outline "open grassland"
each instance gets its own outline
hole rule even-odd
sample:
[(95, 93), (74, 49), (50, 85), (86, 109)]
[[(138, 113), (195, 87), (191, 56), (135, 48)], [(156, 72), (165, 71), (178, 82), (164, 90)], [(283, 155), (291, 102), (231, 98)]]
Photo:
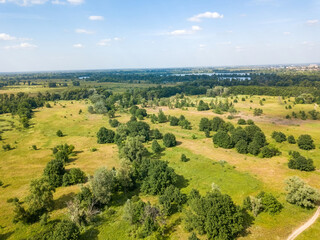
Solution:
[[(179, 117), (182, 113), (192, 124), (193, 130), (184, 130), (179, 127), (171, 127), (169, 123), (159, 124), (153, 124), (147, 119), (152, 128), (157, 128), (163, 133), (171, 132), (175, 134), (179, 143), (177, 147), (166, 149), (161, 155), (161, 159), (168, 161), (170, 166), (180, 175), (179, 185), (184, 193), (189, 193), (192, 188), (199, 189), (200, 193), (204, 194), (211, 189), (211, 183), (217, 184), (223, 193), (229, 194), (237, 204), (242, 204), (243, 199), (249, 195), (256, 195), (261, 191), (272, 192), (285, 207), (279, 215), (271, 216), (266, 213), (260, 214), (249, 229), (249, 233), (240, 239), (284, 239), (313, 214), (315, 210), (306, 210), (285, 202), (284, 179), (296, 175), (300, 177), (313, 187), (320, 189), (320, 175), (319, 170), (309, 173), (292, 170), (287, 167), (289, 150), (299, 150), (303, 155), (313, 159), (317, 168), (320, 169), (320, 121), (291, 119), (286, 121), (285, 116), (293, 111), (298, 112), (302, 110), (309, 111), (313, 109), (314, 105), (295, 105), (292, 110), (286, 110), (282, 99), (275, 97), (252, 96), (244, 102), (240, 101), (234, 105), (239, 112), (236, 116), (240, 116), (246, 119), (252, 119), (265, 132), (268, 142), (281, 149), (282, 155), (271, 159), (263, 159), (253, 156), (239, 154), (233, 149), (214, 148), (212, 139), (205, 138), (204, 133), (198, 131), (198, 125), (202, 117), (212, 118), (218, 116), (237, 125), (238, 118), (227, 120), (227, 114), (218, 115), (210, 111), (198, 112), (194, 107), (187, 110), (162, 108), (165, 114)], [(38, 223), (31, 226), (16, 225), (12, 224), (13, 210), (13, 205), (6, 202), (8, 198), (17, 197), (23, 199), (28, 193), (29, 182), (33, 179), (41, 176), (45, 166), (52, 158), (51, 148), (62, 143), (74, 144), (76, 155), (66, 168), (79, 167), (88, 175), (92, 175), (97, 168), (104, 166), (109, 167), (119, 167), (120, 163), (117, 146), (113, 144), (98, 145), (96, 141), (96, 133), (101, 126), (111, 128), (108, 123), (108, 117), (101, 115), (92, 115), (87, 112), (88, 104), (84, 101), (61, 101), (55, 104), (50, 102), (52, 108), (37, 109), (30, 129), (21, 129), (17, 118), (13, 118), (9, 115), (0, 115), (0, 127), (3, 132), (3, 144), (9, 144), (16, 149), (6, 152), (0, 149), (0, 179), (4, 182), (4, 187), (0, 189), (0, 233), (0, 237), (11, 239), (22, 239), (32, 235), (42, 228)], [(87, 232), (83, 239), (132, 239), (128, 236), (129, 224), (122, 220), (123, 205), (126, 199), (121, 198), (115, 200), (116, 204), (101, 214), (101, 221)], [(280, 144), (275, 142), (270, 136), (274, 130), (297, 136), (308, 132), (316, 142), (316, 149), (308, 152), (298, 149), (297, 145), (292, 145), (285, 142)], [(54, 195), (56, 206), (51, 215), (51, 219), (64, 218), (66, 210), (65, 203), (79, 190), (79, 186), (59, 187)], [(179, 219), (183, 214), (177, 213), (168, 219), (171, 239), (186, 239), (189, 235), (184, 229)], [(320, 225), (319, 219), (316, 224), (301, 235), (299, 239), (317, 239)], [(130, 117), (127, 113), (117, 113), (117, 119), (121, 122), (127, 122)], [(261, 108), (264, 112), (263, 116), (253, 117), (253, 108)], [(141, 195), (142, 199), (157, 203), (157, 197), (145, 196)], [(187, 162), (181, 162), (180, 157), (183, 152), (191, 160)], [(213, 98), (199, 98), (193, 97), (192, 102), (202, 100), (210, 102)], [(148, 113), (157, 113), (160, 108), (147, 108)], [(59, 138), (56, 133), (60, 128), (66, 136)], [(266, 99), (263, 106), (258, 103), (262, 98)], [(32, 150), (31, 145), (36, 145), (40, 150)], [(97, 152), (91, 152), (91, 148), (98, 148)], [(79, 109), (83, 111), (80, 115)]]

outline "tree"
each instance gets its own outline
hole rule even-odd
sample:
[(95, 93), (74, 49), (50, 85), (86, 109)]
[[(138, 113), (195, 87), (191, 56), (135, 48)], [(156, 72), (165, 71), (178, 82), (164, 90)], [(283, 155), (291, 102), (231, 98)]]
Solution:
[(314, 146), (313, 140), (310, 135), (307, 134), (299, 136), (298, 141), (297, 139), (298, 146), (300, 149), (307, 150), (315, 149), (315, 144)]
[(252, 141), (248, 146), (248, 153), (249, 153), (256, 156), (257, 155), (260, 153), (260, 147), (259, 143), (255, 142), (257, 141)]
[(280, 143), (286, 141), (287, 139), (285, 134), (281, 132), (274, 131), (272, 134), (272, 138), (274, 138), (276, 142)]
[(271, 157), (280, 155), (280, 151), (276, 148), (271, 146), (272, 147), (268, 146), (265, 146), (260, 149), (260, 154), (259, 156), (263, 158), (271, 158)]
[(211, 123), (211, 128), (212, 130), (217, 132), (220, 128), (222, 128), (225, 122), (224, 120), (219, 117), (214, 117)]
[(223, 130), (219, 130), (213, 137), (213, 143), (218, 146), (224, 148), (229, 149), (233, 147), (234, 146), (232, 141), (231, 138), (228, 133)]
[(172, 147), (176, 146), (177, 142), (176, 141), (175, 135), (171, 133), (166, 133), (163, 138), (163, 144), (167, 147)]
[(61, 159), (54, 159), (47, 163), (47, 164), (44, 170), (44, 175), (48, 180), (48, 181), (50, 184), (51, 185), (56, 188), (56, 187), (60, 187), (62, 185), (63, 175), (65, 174), (65, 170), (64, 163)]
[(187, 155), (183, 154), (182, 154), (180, 159), (182, 162), (186, 162), (190, 160), (185, 156)]
[(289, 203), (297, 205), (302, 207), (309, 208), (314, 208), (316, 203), (316, 202), (320, 200), (320, 195), (317, 189), (311, 187), (298, 177), (294, 176), (289, 178), (286, 181), (286, 188), (287, 194), (286, 199)]
[(63, 162), (63, 163), (67, 163), (69, 160), (69, 155), (71, 155), (73, 153), (74, 147), (73, 145), (63, 144), (56, 146), (52, 149), (52, 151), (55, 157), (55, 159), (64, 161)]
[(254, 116), (261, 116), (263, 114), (263, 110), (259, 108), (255, 108), (254, 111)]
[(180, 190), (172, 185), (167, 188), (166, 188), (164, 192), (159, 198), (159, 202), (162, 208), (163, 213), (167, 216), (169, 216), (173, 214), (178, 211), (181, 211), (182, 209), (182, 205), (185, 201), (185, 197), (180, 191)]
[(57, 136), (59, 137), (63, 137), (63, 134), (61, 130), (58, 130), (56, 133)]
[(86, 179), (86, 176), (84, 172), (79, 168), (73, 168), (68, 172), (66, 172), (63, 176), (63, 186), (67, 186), (81, 183), (85, 183)]
[(159, 123), (163, 123), (167, 122), (167, 117), (166, 116), (160, 108), (158, 115), (158, 121)]
[(209, 106), (207, 102), (206, 104), (203, 100), (200, 100), (197, 108), (198, 111), (204, 111), (209, 110)]
[(296, 144), (296, 141), (293, 135), (289, 135), (287, 139), (290, 144)]
[(188, 240), (199, 240), (199, 239), (195, 233), (194, 232), (189, 236)]
[(293, 151), (294, 152), (289, 152), (290, 158), (288, 163), (288, 167), (291, 169), (297, 169), (303, 171), (314, 171), (315, 169), (315, 167), (313, 163), (313, 160), (309, 158), (309, 159), (306, 158), (300, 155), (300, 153)]
[(78, 240), (80, 237), (80, 233), (79, 229), (76, 224), (68, 220), (64, 220), (60, 222), (54, 227), (53, 235), (52, 233), (52, 239), (61, 240)]
[(206, 130), (210, 131), (211, 129), (211, 124), (208, 118), (201, 118), (199, 125), (199, 130), (202, 131), (206, 131)]
[(144, 156), (148, 153), (147, 149), (145, 148), (141, 141), (141, 138), (137, 136), (138, 137), (128, 137), (124, 143), (123, 146), (120, 147), (119, 150), (120, 157), (127, 159), (132, 162), (137, 161), (141, 161)]
[(114, 142), (115, 132), (111, 130), (104, 128), (106, 127), (101, 127), (97, 134), (97, 141), (99, 144), (112, 143)]
[(157, 154), (161, 152), (161, 150), (162, 150), (160, 145), (159, 144), (155, 138), (152, 143), (152, 148), (153, 152)]
[(95, 171), (94, 175), (91, 181), (92, 192), (94, 196), (101, 204), (105, 204), (106, 205), (110, 202), (112, 193), (114, 188), (114, 172), (110, 171), (103, 167)]
[(179, 122), (179, 119), (178, 118), (174, 116), (170, 116), (169, 120), (170, 122), (170, 126), (178, 126)]
[(235, 239), (243, 230), (245, 225), (243, 212), (239, 206), (235, 205), (230, 196), (221, 194), (219, 191), (209, 192), (205, 197), (203, 197), (197, 194), (191, 198), (189, 196), (189, 202), (190, 210), (186, 212), (185, 220), (186, 222), (186, 226), (188, 230), (198, 230), (200, 234), (206, 233), (209, 239)]
[(236, 143), (235, 147), (238, 153), (245, 154), (247, 153), (247, 150), (248, 146), (246, 141), (242, 139), (240, 140)]
[(243, 128), (239, 127), (237, 128), (232, 130), (231, 133), (231, 139), (234, 144), (237, 144), (240, 140), (244, 140), (246, 143), (248, 139), (246, 131)]
[(238, 125), (246, 125), (246, 121), (243, 119), (239, 119), (238, 121)]
[(160, 129), (155, 129), (150, 131), (150, 135), (151, 139), (162, 139), (163, 137), (163, 136), (159, 130)]
[(158, 194), (162, 194), (165, 190), (168, 187), (175, 184), (177, 180), (177, 176), (173, 169), (168, 166), (168, 163), (160, 160), (153, 160), (144, 162), (148, 165), (147, 166), (146, 173), (142, 173), (139, 175), (145, 175), (141, 187), (141, 191), (147, 194), (155, 195)]
[(257, 197), (259, 199), (261, 199), (262, 209), (265, 212), (267, 212), (272, 215), (279, 213), (283, 207), (279, 201), (270, 193), (261, 192)]
[(118, 127), (120, 124), (120, 122), (116, 119), (110, 119), (109, 122), (110, 126), (114, 128)]

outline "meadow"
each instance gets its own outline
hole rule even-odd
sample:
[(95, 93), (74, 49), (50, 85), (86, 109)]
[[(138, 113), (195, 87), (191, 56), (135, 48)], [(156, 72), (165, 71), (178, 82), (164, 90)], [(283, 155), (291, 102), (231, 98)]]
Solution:
[[(167, 149), (161, 154), (161, 159), (168, 161), (170, 166), (181, 176), (179, 183), (182, 193), (188, 193), (195, 187), (203, 194), (211, 190), (212, 183), (218, 185), (222, 193), (229, 194), (237, 204), (241, 205), (245, 197), (249, 195), (256, 195), (261, 191), (271, 192), (285, 206), (280, 214), (272, 216), (267, 213), (260, 213), (246, 234), (238, 239), (285, 239), (295, 229), (312, 216), (315, 210), (309, 210), (287, 203), (285, 199), (285, 179), (291, 176), (298, 176), (312, 186), (320, 189), (320, 175), (319, 170), (312, 172), (305, 172), (289, 169), (287, 165), (289, 150), (299, 150), (304, 156), (312, 158), (318, 170), (320, 166), (320, 121), (315, 120), (285, 119), (285, 115), (302, 110), (307, 111), (313, 110), (315, 106), (311, 104), (297, 104), (291, 109), (285, 109), (286, 105), (292, 103), (294, 99), (286, 99), (287, 103), (277, 97), (262, 96), (239, 96), (240, 100), (243, 97), (247, 99), (234, 104), (237, 112), (234, 119), (227, 119), (228, 114), (215, 114), (212, 110), (198, 112), (196, 108), (180, 109), (170, 109), (166, 107), (146, 107), (148, 114), (157, 113), (161, 108), (165, 114), (178, 117), (183, 114), (192, 124), (192, 130), (182, 129), (178, 126), (170, 126), (169, 123), (152, 124), (149, 118), (144, 119), (153, 128), (157, 128), (163, 133), (172, 132), (177, 138), (178, 146)], [(52, 147), (62, 143), (74, 144), (76, 154), (66, 168), (79, 167), (88, 175), (92, 175), (96, 169), (105, 166), (109, 169), (113, 167), (120, 167), (117, 144), (98, 144), (96, 134), (100, 127), (112, 128), (109, 124), (109, 119), (106, 115), (88, 113), (89, 101), (81, 101), (68, 101), (50, 102), (52, 108), (40, 108), (36, 110), (29, 129), (22, 129), (17, 118), (8, 114), (0, 115), (0, 128), (3, 132), (2, 137), (2, 144), (9, 144), (15, 149), (8, 151), (0, 150), (0, 175), (4, 185), (0, 190), (0, 239), (25, 239), (39, 231), (43, 227), (38, 223), (32, 225), (12, 224), (14, 206), (6, 201), (10, 198), (17, 197), (23, 199), (27, 194), (30, 181), (41, 176), (45, 166), (52, 158)], [(218, 116), (236, 125), (239, 118), (252, 119), (266, 134), (269, 143), (279, 148), (281, 155), (270, 159), (263, 159), (255, 156), (239, 154), (235, 149), (215, 148), (211, 138), (205, 138), (204, 133), (199, 131), (198, 127), (201, 117), (211, 118)], [(101, 220), (89, 228), (83, 239), (131, 239), (128, 233), (132, 227), (122, 219), (124, 199), (114, 199), (115, 203), (101, 214)], [(277, 143), (271, 138), (271, 134), (275, 130), (294, 135), (296, 139), (299, 135), (309, 133), (316, 142), (316, 149), (309, 151), (300, 150), (297, 145), (292, 145), (287, 142)], [(55, 208), (51, 215), (51, 220), (66, 218), (66, 201), (71, 200), (79, 190), (79, 186), (59, 187), (54, 194)], [(176, 213), (168, 219), (170, 235), (170, 239), (186, 239), (189, 235), (184, 228), (181, 222), (182, 213)], [(320, 228), (320, 220), (297, 239), (316, 239)], [(116, 119), (122, 123), (126, 122), (131, 118), (129, 113), (116, 111)], [(209, 103), (212, 99), (204, 96), (189, 97), (194, 103), (202, 100)], [(140, 194), (142, 199), (153, 203), (157, 203), (157, 198)], [(253, 116), (253, 108), (261, 108), (264, 113), (260, 116)], [(190, 160), (186, 162), (180, 161), (180, 157), (183, 152)], [(66, 135), (61, 138), (57, 137), (56, 132), (60, 129)], [(259, 103), (262, 98), (266, 98), (262, 107)], [(36, 145), (39, 150), (33, 150), (31, 145)], [(113, 87), (119, 90), (123, 87), (118, 85)], [(93, 153), (92, 148), (98, 149)]]

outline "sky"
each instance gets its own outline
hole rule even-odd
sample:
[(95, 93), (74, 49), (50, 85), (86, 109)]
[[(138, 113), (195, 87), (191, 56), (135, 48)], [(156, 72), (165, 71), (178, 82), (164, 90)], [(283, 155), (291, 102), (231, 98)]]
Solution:
[(277, 64), (320, 63), (320, 0), (151, 0), (0, 0), (0, 72), (71, 70), (106, 69), (125, 68), (147, 68), (202, 67)]

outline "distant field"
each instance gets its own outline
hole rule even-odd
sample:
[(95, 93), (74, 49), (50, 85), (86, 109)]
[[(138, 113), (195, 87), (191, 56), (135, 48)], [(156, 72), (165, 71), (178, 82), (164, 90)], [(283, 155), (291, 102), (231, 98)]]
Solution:
[[(271, 159), (263, 159), (252, 156), (239, 154), (233, 149), (228, 150), (214, 147), (211, 139), (205, 138), (204, 133), (198, 131), (198, 125), (202, 117), (212, 118), (216, 116), (220, 116), (236, 125), (238, 118), (231, 120), (226, 119), (228, 114), (219, 115), (210, 111), (198, 112), (194, 107), (187, 110), (162, 108), (166, 115), (173, 115), (179, 117), (182, 113), (192, 124), (194, 130), (184, 130), (179, 127), (171, 127), (169, 123), (159, 124), (152, 124), (149, 120), (145, 120), (153, 128), (157, 128), (163, 133), (171, 132), (175, 134), (180, 144), (176, 147), (167, 149), (161, 158), (169, 163), (179, 175), (183, 176), (179, 182), (184, 193), (189, 193), (192, 188), (197, 188), (203, 194), (210, 190), (213, 182), (219, 186), (222, 192), (230, 195), (237, 204), (242, 204), (243, 199), (249, 195), (255, 195), (262, 191), (272, 192), (285, 207), (279, 215), (271, 216), (265, 212), (259, 215), (250, 229), (250, 234), (239, 239), (285, 239), (292, 231), (309, 218), (315, 210), (308, 210), (286, 203), (285, 199), (284, 180), (288, 177), (295, 175), (299, 176), (312, 186), (320, 189), (320, 175), (319, 170), (309, 173), (291, 170), (287, 166), (289, 150), (298, 150), (298, 145), (291, 145), (286, 142), (280, 144), (275, 142), (270, 135), (275, 130), (294, 135), (296, 139), (300, 134), (309, 133), (316, 142), (316, 149), (308, 152), (299, 150), (304, 155), (313, 159), (317, 168), (320, 169), (320, 121), (291, 119), (286, 121), (285, 116), (293, 111), (298, 112), (302, 110), (309, 111), (314, 109), (314, 105), (295, 105), (292, 110), (286, 110), (284, 102), (277, 97), (253, 96), (244, 102), (240, 101), (234, 105), (239, 112), (236, 116), (254, 120), (257, 125), (265, 132), (268, 142), (276, 146), (282, 151), (282, 155)], [(35, 178), (40, 177), (46, 164), (52, 157), (51, 148), (58, 144), (65, 143), (74, 144), (77, 155), (67, 168), (78, 167), (88, 174), (93, 174), (96, 169), (103, 166), (110, 168), (119, 166), (118, 149), (115, 144), (98, 145), (96, 141), (96, 133), (101, 126), (109, 128), (108, 117), (101, 115), (93, 115), (86, 112), (89, 105), (82, 101), (61, 101), (56, 104), (50, 103), (53, 107), (37, 109), (30, 129), (22, 130), (18, 121), (10, 115), (0, 115), (0, 128), (4, 131), (2, 144), (8, 143), (16, 149), (6, 152), (0, 149), (0, 176), (5, 185), (0, 190), (0, 235), (6, 239), (24, 239), (38, 231), (42, 227), (38, 223), (31, 226), (16, 225), (12, 224), (13, 210), (13, 205), (6, 202), (8, 198), (17, 197), (21, 198), (26, 197), (30, 181)], [(102, 215), (104, 222), (88, 232), (84, 239), (130, 239), (127, 234), (130, 226), (122, 220), (122, 205), (110, 208), (116, 211), (113, 215), (107, 209)], [(64, 218), (66, 210), (65, 203), (79, 190), (79, 186), (59, 187), (54, 195), (57, 208), (51, 213), (51, 219)], [(186, 239), (189, 235), (184, 229), (182, 225), (175, 223), (181, 213), (172, 216), (168, 221), (172, 228), (171, 239)], [(297, 239), (318, 239), (320, 225), (319, 221)], [(113, 91), (121, 91), (129, 87), (120, 84), (106, 83)], [(117, 113), (117, 119), (121, 122), (127, 122), (130, 117), (129, 113)], [(253, 117), (253, 108), (261, 108), (264, 112), (263, 116)], [(211, 102), (212, 98), (200, 97), (191, 97), (194, 102), (201, 100)], [(185, 163), (180, 161), (180, 157), (183, 152), (191, 160)], [(140, 195), (142, 199), (156, 202), (158, 198)], [(60, 129), (67, 135), (62, 138), (57, 137), (55, 132)], [(157, 113), (160, 108), (147, 108), (148, 113)], [(31, 150), (31, 145), (37, 145), (39, 150)], [(258, 103), (262, 98), (266, 99), (263, 106)], [(19, 91), (15, 88), (0, 91)], [(98, 148), (96, 152), (89, 151), (93, 147)], [(225, 165), (219, 163), (220, 159), (226, 161)], [(26, 90), (32, 92), (37, 88)], [(83, 113), (79, 114), (81, 108)]]

